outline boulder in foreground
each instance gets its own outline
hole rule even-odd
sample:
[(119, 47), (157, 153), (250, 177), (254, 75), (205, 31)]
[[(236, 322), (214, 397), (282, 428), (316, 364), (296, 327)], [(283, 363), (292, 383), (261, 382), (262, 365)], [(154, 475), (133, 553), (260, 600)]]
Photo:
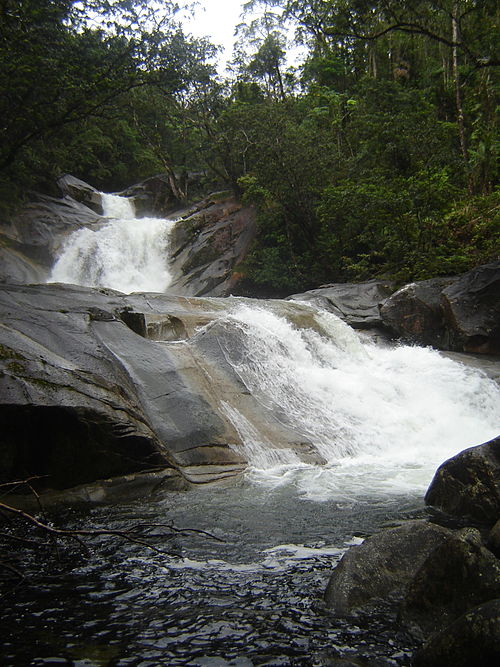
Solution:
[(458, 518), (465, 518), (482, 524), (493, 525), (500, 516), (500, 436), (486, 443), (466, 449), (443, 463), (438, 469), (425, 496), (425, 502), (451, 516)]

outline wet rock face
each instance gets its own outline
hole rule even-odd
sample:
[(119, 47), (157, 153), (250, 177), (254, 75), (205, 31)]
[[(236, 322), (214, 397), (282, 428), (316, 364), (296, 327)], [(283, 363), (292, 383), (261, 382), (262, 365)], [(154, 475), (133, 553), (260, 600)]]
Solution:
[(403, 339), (423, 345), (432, 345), (437, 348), (455, 351), (494, 354), (500, 354), (500, 261), (481, 266), (455, 278), (438, 278), (410, 284), (390, 296), (381, 307), (382, 322), (396, 335)]
[[(176, 212), (179, 219), (171, 235), (169, 251), (173, 281), (168, 291), (181, 295), (198, 296), (202, 295), (223, 296), (231, 294), (241, 277), (236, 268), (248, 251), (256, 233), (255, 212), (252, 207), (244, 207), (227, 192), (214, 194), (186, 210)], [(0, 282), (19, 284), (40, 283), (48, 279), (62, 244), (69, 234), (83, 227), (98, 227), (107, 221), (102, 216), (102, 196), (94, 187), (67, 174), (57, 182), (64, 196), (60, 199), (38, 196), (36, 201), (28, 205), (6, 225), (0, 228)], [(159, 176), (130, 188), (122, 194), (133, 198), (138, 213), (161, 216), (171, 214), (179, 203), (172, 195), (168, 181)]]
[(492, 354), (500, 354), (500, 261), (481, 266), (463, 275), (445, 289), (442, 294), (443, 307), (449, 333), (449, 345), (451, 349)]
[(334, 284), (299, 294), (291, 295), (289, 299), (299, 301), (306, 301), (335, 314), (353, 327), (359, 329), (382, 326), (383, 322), (380, 313), (380, 304), (390, 296), (394, 290), (393, 284), (387, 281), (370, 281), (365, 283), (351, 284)]
[[(22, 478), (31, 475), (49, 475), (47, 485), (61, 488), (103, 477), (169, 464), (168, 455), (142, 414), (134, 389), (128, 377), (96, 337), (98, 325), (86, 310), (85, 300), (77, 305), (78, 296), (75, 290), (42, 286), (38, 288), (11, 287), (0, 290), (0, 307), (3, 326), (0, 332), (0, 411), (4, 427), (0, 435), (1, 468), (4, 479)], [(118, 322), (112, 322), (122, 328), (125, 337), (129, 329)]]
[(103, 213), (102, 200), (100, 192), (90, 185), (71, 175), (67, 174), (59, 179), (57, 183), (63, 195), (68, 196), (83, 204), (100, 215)]
[(44, 282), (48, 277), (60, 247), (67, 235), (82, 227), (101, 224), (102, 220), (96, 212), (69, 196), (59, 199), (39, 195), (37, 201), (30, 203), (11, 220), (10, 224), (0, 228), (0, 282), (20, 284)]
[(170, 242), (171, 268), (174, 278), (169, 288), (170, 292), (181, 295), (204, 296), (228, 296), (238, 283), (240, 276), (235, 270), (239, 262), (243, 260), (251, 245), (256, 233), (255, 211), (250, 207), (244, 207), (230, 195), (221, 192), (201, 202), (198, 206), (181, 217), (172, 231)]
[(500, 516), (500, 436), (490, 442), (474, 447), (465, 450), (442, 464), (437, 471), (425, 497), (426, 503), (454, 517), (463, 517), (487, 525), (493, 525)]
[(446, 334), (444, 326), (444, 315), (441, 304), (441, 291), (451, 283), (452, 279), (437, 278), (409, 284), (400, 289), (387, 299), (382, 306), (380, 313), (383, 323), (390, 329), (403, 339), (414, 341), (424, 345), (434, 345), (438, 347), (446, 347)]
[[(65, 488), (103, 478), (165, 467), (176, 469), (192, 485), (231, 479), (241, 474), (248, 464), (243, 437), (227, 406), (245, 417), (245, 421), (273, 443), (273, 447), (293, 450), (300, 461), (323, 462), (316, 449), (253, 396), (229, 362), (242, 351), (241, 331), (225, 316), (235, 304), (232, 299), (203, 299), (154, 294), (124, 295), (113, 290), (51, 284), (32, 286), (0, 286), (0, 415), (3, 427), (0, 433), (0, 469), (5, 481), (36, 475), (48, 475), (41, 484), (54, 488)], [(285, 304), (299, 319), (306, 316), (304, 307), (297, 304)]]
[(399, 611), (400, 622), (418, 636), (427, 637), (454, 621), (470, 608), (487, 601), (500, 597), (500, 561), (483, 545), (479, 531), (467, 528), (453, 533), (437, 547), (421, 566), (412, 580)]

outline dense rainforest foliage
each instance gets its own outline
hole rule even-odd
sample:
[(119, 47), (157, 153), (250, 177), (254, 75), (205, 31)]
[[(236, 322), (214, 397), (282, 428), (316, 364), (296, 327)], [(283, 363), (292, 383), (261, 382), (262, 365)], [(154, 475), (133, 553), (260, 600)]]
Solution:
[[(0, 0), (0, 208), (4, 217), (31, 189), (50, 193), (58, 176), (67, 171), (104, 190), (115, 191), (159, 172), (168, 172), (174, 193), (180, 201), (190, 199), (189, 174), (197, 174), (207, 189), (230, 187), (258, 210), (259, 234), (252, 254), (240, 269), (254, 286), (288, 292), (334, 281), (389, 277), (400, 281), (461, 272), (500, 255), (500, 229), (495, 119), (498, 63), (498, 4), (493, 0), (382, 0), (251, 0), (244, 5), (254, 18), (242, 23), (229, 76), (217, 75), (217, 47), (185, 34), (176, 19), (176, 3), (167, 0)], [(302, 66), (287, 66), (286, 50), (291, 24), (305, 55)]]

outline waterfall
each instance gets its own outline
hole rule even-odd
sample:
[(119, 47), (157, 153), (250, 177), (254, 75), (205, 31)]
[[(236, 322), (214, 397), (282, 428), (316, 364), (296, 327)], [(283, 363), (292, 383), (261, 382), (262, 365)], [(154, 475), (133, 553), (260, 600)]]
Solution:
[[(274, 457), (269, 450), (270, 444), (260, 432), (258, 423), (248, 424), (249, 417), (225, 406), (224, 411), (245, 442), (249, 461), (259, 472), (261, 481), (266, 478), (272, 484), (283, 483), (293, 470), (294, 483), (317, 498), (323, 493), (328, 497), (342, 489), (349, 496), (359, 485), (383, 493), (425, 490), (437, 465), (467, 447), (486, 441), (498, 435), (500, 420), (500, 389), (496, 383), (477, 370), (451, 360), (432, 349), (406, 346), (384, 347), (362, 342), (356, 333), (333, 314), (283, 302), (264, 302), (263, 306), (239, 305), (227, 319), (227, 325), (239, 330), (242, 344), (226, 346), (225, 355), (251, 394), (298, 435), (296, 440), (310, 442), (327, 462), (326, 466), (297, 466), (286, 450), (275, 450)], [(295, 314), (293, 308), (311, 311), (308, 322), (303, 316)]]
[(64, 244), (50, 276), (49, 282), (61, 282), (96, 287), (109, 287), (125, 293), (141, 291), (164, 292), (172, 280), (167, 263), (169, 234), (176, 221), (153, 218), (136, 218), (133, 203), (130, 199), (108, 194), (102, 194), (104, 216), (109, 220), (97, 229), (83, 228), (72, 233)]

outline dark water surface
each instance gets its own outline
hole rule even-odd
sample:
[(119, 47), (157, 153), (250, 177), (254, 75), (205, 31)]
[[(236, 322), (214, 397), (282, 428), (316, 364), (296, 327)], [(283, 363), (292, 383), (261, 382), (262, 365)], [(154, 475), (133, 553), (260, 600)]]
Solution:
[(54, 556), (32, 554), (24, 565), (29, 578), (2, 599), (1, 616), (2, 638), (0, 665), (150, 666), (155, 665), (328, 665), (334, 656), (367, 656), (370, 665), (408, 665), (412, 643), (384, 617), (355, 624), (333, 618), (322, 606), (322, 596), (332, 568), (348, 545), (392, 522), (419, 515), (423, 511), (421, 499), (415, 495), (316, 502), (298, 496), (292, 485), (271, 489), (245, 482), (230, 488), (203, 488), (80, 513), (70, 512), (53, 520), (68, 527), (125, 528), (139, 522), (174, 522), (175, 526), (207, 530), (225, 542), (195, 534), (180, 535), (171, 540), (157, 536), (152, 543), (176, 553), (170, 557), (127, 543), (108, 538), (93, 539), (91, 556), (75, 555), (58, 563)]

